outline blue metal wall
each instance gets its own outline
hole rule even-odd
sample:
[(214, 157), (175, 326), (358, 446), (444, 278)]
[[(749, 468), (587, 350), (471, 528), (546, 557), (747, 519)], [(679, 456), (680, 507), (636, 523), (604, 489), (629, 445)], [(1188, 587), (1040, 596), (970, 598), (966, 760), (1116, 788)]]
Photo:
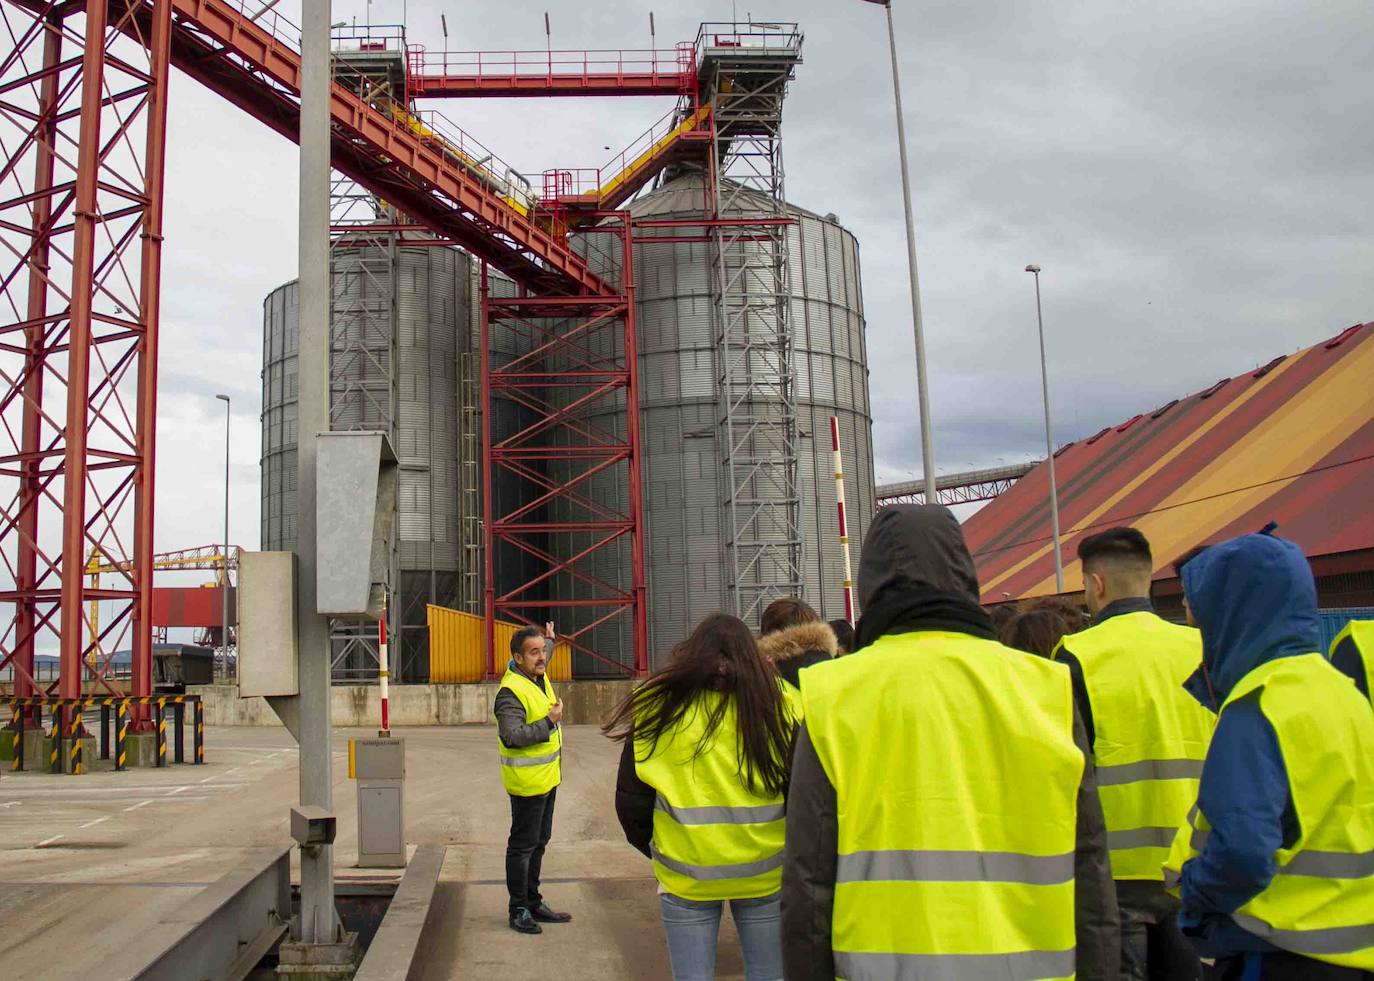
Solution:
[(1321, 649), (1323, 653), (1329, 652), (1331, 644), (1335, 637), (1352, 620), (1374, 620), (1374, 607), (1353, 607), (1349, 608), (1324, 609), (1318, 611), (1321, 631)]

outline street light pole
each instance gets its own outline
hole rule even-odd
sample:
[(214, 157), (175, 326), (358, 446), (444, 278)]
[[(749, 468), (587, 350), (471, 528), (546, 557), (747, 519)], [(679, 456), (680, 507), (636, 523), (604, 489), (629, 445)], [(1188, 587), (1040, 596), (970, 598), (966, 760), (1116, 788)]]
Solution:
[(224, 536), (222, 598), (222, 640), (221, 645), (224, 675), (228, 676), (228, 660), (230, 627), (229, 604), (229, 562), (230, 548), (229, 525), (230, 489), (230, 419), (231, 401), (229, 395), (217, 394), (216, 399), (224, 402), (226, 407), (225, 436)]
[(916, 362), (918, 403), (921, 431), (924, 498), (927, 504), (937, 503), (932, 428), (930, 413), (925, 344), (918, 272), (915, 231), (899, 73), (899, 69), (891, 0), (864, 0), (885, 7), (889, 38), (905, 215), (910, 287)]
[(1028, 264), (1024, 270), (1033, 274), (1035, 279), (1036, 306), (1039, 337), (1043, 403), (1052, 526), (1056, 589), (1057, 594), (1064, 594), (1064, 583), (1059, 515), (1058, 509), (1054, 451), (1052, 441), (1051, 420), (1043, 323), (1041, 307), (1039, 275), (1041, 270), (1037, 264)]

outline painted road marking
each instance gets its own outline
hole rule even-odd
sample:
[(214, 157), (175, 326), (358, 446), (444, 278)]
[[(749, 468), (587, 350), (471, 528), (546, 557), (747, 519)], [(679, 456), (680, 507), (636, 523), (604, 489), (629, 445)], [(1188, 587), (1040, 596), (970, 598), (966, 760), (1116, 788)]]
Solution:
[(83, 830), (94, 826), (109, 820), (110, 816), (104, 816), (79, 826), (78, 830)]
[(153, 802), (149, 799), (140, 802), (124, 809), (127, 812), (139, 809)]
[(36, 848), (44, 847), (64, 837), (64, 834), (58, 834), (37, 843)]

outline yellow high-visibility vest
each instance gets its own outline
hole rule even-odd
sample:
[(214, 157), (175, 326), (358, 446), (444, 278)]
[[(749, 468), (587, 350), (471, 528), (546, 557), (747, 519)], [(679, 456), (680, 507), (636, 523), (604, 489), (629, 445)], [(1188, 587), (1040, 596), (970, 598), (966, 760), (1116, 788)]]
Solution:
[[(1276, 872), (1268, 887), (1231, 915), (1238, 926), (1282, 949), (1317, 960), (1364, 970), (1374, 970), (1374, 715), (1350, 683), (1319, 653), (1271, 660), (1248, 673), (1232, 690), (1222, 707), (1222, 716), (1235, 701), (1258, 692), (1259, 708), (1275, 732), (1286, 770), (1300, 834), (1293, 846), (1275, 851)], [(1183, 865), (1201, 852), (1212, 830), (1205, 814), (1194, 807), (1175, 840), (1166, 866), (1166, 884), (1176, 889)]]
[(884, 637), (853, 655), (802, 670), (801, 685), (808, 734), (835, 792), (838, 806), (838, 849), (832, 939), (837, 977), (990, 977), (1061, 979), (1075, 976), (1074, 878), (1078, 793), (1086, 763), (1073, 738), (1074, 711), (1069, 673), (1064, 666), (960, 633), (925, 631)]
[(1196, 670), (1202, 659), (1201, 637), (1197, 629), (1171, 624), (1150, 611), (1116, 615), (1086, 630), (1063, 638), (1055, 654), (1057, 660), (1065, 650), (1079, 661), (1091, 705), (1097, 783), (1105, 819), (1113, 879), (1163, 881), (1162, 867), (1177, 831), (1195, 800), (1215, 717), (1182, 688), (1183, 681)]
[[(716, 692), (703, 692), (673, 729), (661, 734), (656, 745), (635, 736), (635, 770), (641, 780), (656, 790), (651, 851), (655, 876), (664, 890), (683, 899), (702, 901), (767, 897), (780, 890), (785, 827), (783, 797), (752, 792), (745, 783), (736, 711), (733, 699)], [(703, 745), (709, 715), (719, 708), (723, 713), (717, 728)]]
[[(523, 797), (540, 796), (557, 787), (561, 780), (562, 727), (553, 728), (547, 741), (520, 748), (510, 748), (498, 740), (503, 785), (509, 794)], [(510, 690), (520, 701), (525, 710), (525, 724), (531, 724), (547, 717), (550, 709), (557, 701), (553, 686), (546, 673), (539, 686), (513, 668), (508, 668), (498, 689)]]
[(1364, 692), (1374, 705), (1374, 621), (1351, 621), (1333, 640), (1330, 650), (1330, 657), (1334, 662), (1338, 652), (1350, 648), (1354, 652), (1356, 662), (1363, 666), (1365, 681)]
[(779, 685), (782, 691), (786, 708), (789, 714), (791, 724), (795, 726), (801, 723), (804, 717), (804, 711), (801, 694), (799, 687), (784, 679), (779, 678)]

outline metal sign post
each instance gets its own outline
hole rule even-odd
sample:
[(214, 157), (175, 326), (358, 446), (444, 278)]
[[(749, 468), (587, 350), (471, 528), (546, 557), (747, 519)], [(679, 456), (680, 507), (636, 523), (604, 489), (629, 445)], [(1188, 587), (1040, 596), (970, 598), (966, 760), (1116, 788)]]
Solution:
[[(329, 633), (327, 619), (317, 612), (316, 435), (328, 431), (329, 236), (331, 41), (331, 0), (313, 0), (302, 7), (301, 61), (299, 285), (299, 382), (297, 461), (298, 503), (297, 511), (298, 601), (297, 605), (299, 785), (301, 805), (332, 813)], [(323, 843), (301, 852), (301, 903), (296, 940), (312, 944), (332, 943), (340, 937), (335, 909), (331, 843)]]

